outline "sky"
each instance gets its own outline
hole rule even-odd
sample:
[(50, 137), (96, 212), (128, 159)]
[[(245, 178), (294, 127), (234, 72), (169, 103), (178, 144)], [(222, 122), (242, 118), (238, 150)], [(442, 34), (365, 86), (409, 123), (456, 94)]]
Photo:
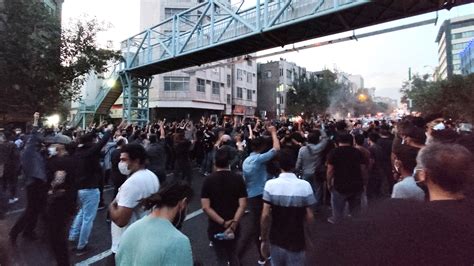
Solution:
[[(316, 71), (324, 69), (334, 69), (351, 74), (363, 76), (366, 88), (376, 87), (376, 96), (384, 96), (399, 99), (400, 95), (399, 91), (404, 81), (408, 80), (408, 69), (412, 67), (412, 72), (421, 74), (432, 73), (438, 62), (436, 37), (439, 27), (444, 20), (459, 16), (474, 14), (474, 3), (454, 8), (449, 11), (445, 10), (438, 12), (438, 23), (370, 37), (352, 41), (309, 49), (298, 52), (284, 54), (273, 57), (262, 58), (259, 62), (265, 62), (282, 58), (295, 63), (311, 71)], [(65, 26), (73, 20), (81, 17), (96, 18), (100, 21), (107, 23), (112, 27), (99, 35), (99, 43), (105, 45), (108, 41), (112, 41), (115, 48), (119, 49), (119, 43), (125, 39), (139, 32), (140, 14), (140, 0), (65, 0), (63, 7), (63, 25)], [(435, 12), (355, 30), (355, 35), (363, 33), (435, 18)], [(352, 31), (294, 44), (298, 46), (343, 37), (352, 36)], [(281, 47), (259, 52), (261, 54), (281, 50)], [(246, 0), (245, 5), (250, 6), (254, 1)], [(284, 48), (293, 47), (288, 45)]]

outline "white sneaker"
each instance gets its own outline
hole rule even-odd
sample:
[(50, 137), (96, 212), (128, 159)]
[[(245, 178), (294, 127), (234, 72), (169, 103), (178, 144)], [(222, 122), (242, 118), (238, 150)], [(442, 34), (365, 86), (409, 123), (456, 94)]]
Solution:
[(13, 204), (17, 202), (19, 199), (17, 198), (12, 198), (10, 199), (9, 200), (9, 204)]

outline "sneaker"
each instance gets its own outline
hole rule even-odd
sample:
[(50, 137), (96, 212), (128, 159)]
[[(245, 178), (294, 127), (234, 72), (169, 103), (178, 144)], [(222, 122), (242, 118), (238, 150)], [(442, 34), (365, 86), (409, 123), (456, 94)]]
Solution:
[(329, 217), (328, 219), (327, 217), (327, 222), (331, 224), (336, 224), (337, 223), (335, 219), (333, 217)]
[(85, 246), (84, 247), (79, 249), (77, 247), (74, 251), (75, 255), (77, 256), (81, 256), (85, 254), (89, 251), (87, 247), (87, 245)]
[(11, 204), (17, 203), (16, 202), (20, 199), (16, 198), (13, 198), (9, 199), (8, 203)]
[(271, 257), (269, 257), (265, 259), (260, 259), (256, 262), (260, 265), (266, 265), (268, 261), (269, 262), (271, 259)]

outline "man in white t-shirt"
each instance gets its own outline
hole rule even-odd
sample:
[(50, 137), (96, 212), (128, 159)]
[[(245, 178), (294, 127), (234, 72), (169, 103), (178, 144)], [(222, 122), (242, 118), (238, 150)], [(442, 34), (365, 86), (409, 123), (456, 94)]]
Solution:
[(158, 177), (152, 172), (145, 168), (146, 156), (146, 152), (142, 145), (136, 144), (128, 144), (121, 150), (120, 161), (118, 167), (121, 173), (129, 177), (120, 188), (116, 197), (109, 207), (110, 217), (112, 221), (111, 227), (112, 243), (111, 251), (115, 254), (118, 250), (121, 236), (128, 226), (145, 215), (144, 211), (140, 203), (140, 201), (157, 192), (160, 186)]

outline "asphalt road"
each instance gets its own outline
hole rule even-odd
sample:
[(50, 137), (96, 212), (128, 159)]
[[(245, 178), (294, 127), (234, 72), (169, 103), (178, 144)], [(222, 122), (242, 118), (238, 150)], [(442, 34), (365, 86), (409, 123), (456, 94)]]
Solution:
[[(194, 260), (204, 265), (216, 265), (214, 252), (207, 237), (207, 217), (202, 212), (200, 208), (200, 192), (203, 181), (205, 177), (199, 174), (195, 168), (194, 175), (193, 188), (195, 192), (195, 196), (190, 203), (189, 208), (188, 215), (181, 231), (190, 238), (193, 251)], [(106, 210), (102, 210), (97, 213), (88, 247), (90, 251), (82, 256), (77, 256), (71, 251), (71, 261), (76, 265), (109, 265), (110, 255), (109, 249), (111, 244), (110, 230), (110, 226), (106, 221)], [(54, 265), (54, 260), (51, 254), (45, 235), (44, 225), (40, 221), (36, 229), (41, 239), (34, 241), (28, 241), (19, 236), (16, 247), (9, 247), (8, 254), (14, 265)], [(24, 190), (20, 188), (20, 201), (11, 206), (11, 209), (5, 220), (0, 220), (0, 242), (8, 243), (6, 238), (9, 230), (21, 213), (24, 207)], [(335, 227), (325, 222), (328, 214), (327, 211), (322, 214), (318, 214), (314, 228), (311, 232), (318, 232), (313, 235), (309, 235), (308, 238), (314, 240), (322, 236), (336, 232)], [(250, 244), (244, 258), (241, 258), (243, 265), (257, 265), (257, 248)], [(113, 189), (107, 188), (104, 193), (106, 204), (112, 200)], [(246, 233), (245, 227), (248, 222), (245, 215), (241, 224), (242, 236)]]

